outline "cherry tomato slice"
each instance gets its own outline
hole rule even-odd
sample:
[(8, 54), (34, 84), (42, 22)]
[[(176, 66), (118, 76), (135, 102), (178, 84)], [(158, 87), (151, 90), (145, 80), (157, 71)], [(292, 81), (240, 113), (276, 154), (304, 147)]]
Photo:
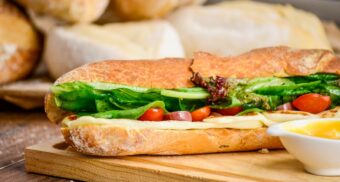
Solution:
[(75, 114), (68, 116), (68, 118), (70, 121), (75, 120), (77, 119), (77, 115), (73, 115)]
[(211, 110), (209, 106), (207, 106), (194, 110), (192, 113), (191, 111), (192, 121), (204, 121), (202, 120), (206, 118), (210, 115), (211, 111)]
[(319, 94), (311, 93), (309, 94), (305, 94), (301, 96), (300, 96), (292, 102), (293, 106), (298, 109), (302, 111), (313, 113), (318, 113), (323, 111), (327, 109), (331, 104), (331, 100), (329, 96), (323, 96)]
[(235, 107), (228, 108), (224, 109), (221, 109), (217, 110), (217, 112), (223, 115), (235, 115), (242, 111), (243, 110), (241, 106), (237, 106)]
[(163, 109), (159, 108), (151, 108), (147, 110), (139, 119), (139, 120), (144, 121), (162, 121), (164, 116), (164, 112)]

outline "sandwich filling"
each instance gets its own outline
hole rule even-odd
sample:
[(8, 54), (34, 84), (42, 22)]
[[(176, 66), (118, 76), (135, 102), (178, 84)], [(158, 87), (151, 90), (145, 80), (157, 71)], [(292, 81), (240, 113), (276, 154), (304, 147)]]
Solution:
[[(146, 88), (109, 83), (97, 82), (84, 82), (80, 81), (58, 84), (51, 87), (57, 107), (75, 114), (66, 118), (63, 123), (70, 127), (92, 123), (97, 117), (96, 124), (120, 124), (133, 125), (137, 127), (151, 127), (149, 123), (157, 128), (174, 129), (173, 126), (181, 126), (176, 128), (192, 129), (205, 128), (254, 128), (266, 126), (278, 121), (274, 121), (272, 115), (268, 119), (268, 113), (273, 114), (279, 110), (301, 113), (308, 113), (301, 116), (318, 117), (317, 114), (340, 105), (340, 76), (335, 74), (318, 73), (307, 76), (297, 76), (281, 78), (277, 77), (269, 77), (249, 79), (241, 79), (216, 77), (202, 78), (199, 73), (195, 73), (191, 79), (195, 86), (191, 88), (164, 89), (158, 88)], [(242, 120), (252, 122), (246, 126), (236, 122)], [(204, 121), (199, 124), (191, 121)], [(163, 121), (156, 124), (151, 121)], [(248, 120), (245, 115), (250, 115)], [(241, 120), (236, 118), (241, 116)], [(140, 125), (137, 120), (141, 120)]]

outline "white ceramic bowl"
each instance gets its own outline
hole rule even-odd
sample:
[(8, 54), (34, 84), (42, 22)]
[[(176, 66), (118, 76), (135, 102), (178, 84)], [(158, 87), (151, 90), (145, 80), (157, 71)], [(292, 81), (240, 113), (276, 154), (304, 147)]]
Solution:
[(284, 128), (288, 126), (291, 128), (295, 126), (302, 126), (312, 122), (329, 121), (339, 121), (340, 123), (340, 118), (326, 118), (318, 119), (312, 119), (300, 120), (292, 121), (274, 125), (268, 128), (268, 134), (275, 136), (279, 136), (282, 143), (289, 153), (293, 155), (300, 161), (304, 164), (305, 170), (313, 174), (319, 175), (332, 176), (340, 176), (340, 140), (334, 139), (329, 139), (311, 136), (295, 133)]

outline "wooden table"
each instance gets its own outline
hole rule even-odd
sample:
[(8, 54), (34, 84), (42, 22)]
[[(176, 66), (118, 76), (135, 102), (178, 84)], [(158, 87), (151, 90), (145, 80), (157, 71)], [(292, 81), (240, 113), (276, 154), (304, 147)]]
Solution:
[(23, 152), (25, 147), (54, 138), (61, 136), (59, 129), (56, 125), (48, 121), (42, 109), (33, 111), (24, 111), (14, 107), (8, 109), (8, 107), (4, 108), (0, 107), (0, 182), (7, 181), (69, 181), (69, 180), (60, 178), (29, 173), (25, 173), (24, 162), (24, 157)]

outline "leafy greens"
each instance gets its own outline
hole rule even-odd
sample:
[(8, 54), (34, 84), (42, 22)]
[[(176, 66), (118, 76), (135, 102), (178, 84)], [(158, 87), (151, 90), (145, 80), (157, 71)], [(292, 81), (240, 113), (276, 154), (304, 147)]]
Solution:
[(98, 83), (100, 82), (90, 83), (77, 81), (75, 82), (63, 83), (52, 87), (52, 91), (54, 95), (57, 106), (65, 110), (74, 112), (80, 115), (91, 115), (95, 117), (108, 118), (137, 118), (142, 115), (145, 111), (151, 107), (158, 107), (163, 108), (166, 112), (179, 111), (192, 111), (205, 105), (206, 105), (206, 98), (210, 95), (204, 89), (198, 88), (187, 88), (172, 90), (160, 89), (152, 88), (150, 89), (138, 87), (132, 87), (124, 85), (105, 83)]
[(330, 96), (334, 107), (335, 106), (340, 105), (340, 88), (339, 84), (340, 80), (340, 76), (335, 74), (318, 73), (307, 76), (299, 76), (283, 78), (271, 77), (248, 79), (223, 78), (219, 77), (202, 78), (199, 74), (195, 73), (191, 80), (198, 86), (206, 88), (210, 92), (209, 105), (213, 108), (220, 109), (225, 108), (229, 108), (237, 106), (241, 106), (245, 110), (255, 108), (265, 110), (275, 110), (280, 105), (284, 104), (284, 103), (293, 101), (298, 96), (308, 93), (317, 93)]
[(274, 110), (280, 105), (292, 101), (297, 97), (303, 94), (310, 93), (317, 93), (330, 96), (332, 101), (332, 107), (340, 105), (340, 76), (335, 74), (318, 73), (307, 76), (299, 76), (283, 78), (274, 77), (270, 77), (250, 79), (239, 79), (218, 77), (202, 78), (198, 73), (193, 76), (192, 80), (198, 87), (191, 88), (165, 89), (137, 87), (117, 84), (98, 82), (90, 82), (92, 83), (78, 81), (54, 85), (52, 91), (55, 97), (55, 101), (57, 106), (65, 110), (74, 112), (80, 115), (89, 115), (101, 118), (126, 118), (137, 119), (148, 109), (154, 107), (162, 108), (165, 112), (182, 111), (191, 111), (209, 104), (211, 108), (220, 109), (241, 106), (244, 110), (242, 114), (253, 111)]

